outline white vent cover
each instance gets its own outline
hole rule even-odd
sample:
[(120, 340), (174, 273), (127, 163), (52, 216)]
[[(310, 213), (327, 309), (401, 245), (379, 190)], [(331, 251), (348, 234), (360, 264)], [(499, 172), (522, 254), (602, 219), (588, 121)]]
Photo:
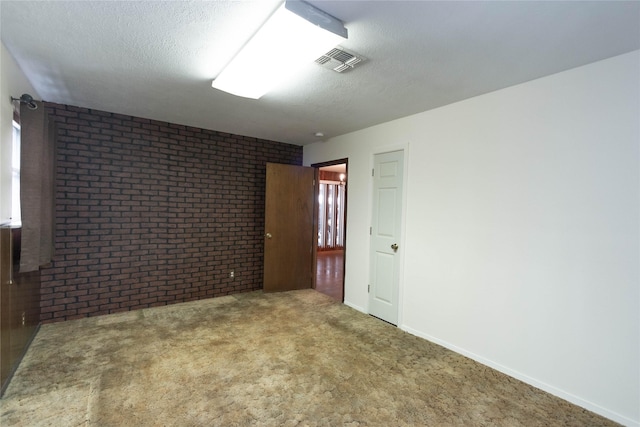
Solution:
[(367, 59), (360, 55), (346, 50), (346, 49), (339, 47), (333, 49), (316, 60), (315, 62), (323, 66), (324, 67), (340, 73), (353, 69), (356, 65), (365, 61)]

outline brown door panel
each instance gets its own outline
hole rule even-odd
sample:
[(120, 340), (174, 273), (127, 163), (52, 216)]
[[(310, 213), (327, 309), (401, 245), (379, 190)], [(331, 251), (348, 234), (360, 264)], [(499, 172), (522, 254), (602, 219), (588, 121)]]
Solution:
[(315, 168), (268, 163), (266, 173), (264, 259), (264, 292), (272, 292), (311, 288), (312, 283), (314, 210), (314, 182)]

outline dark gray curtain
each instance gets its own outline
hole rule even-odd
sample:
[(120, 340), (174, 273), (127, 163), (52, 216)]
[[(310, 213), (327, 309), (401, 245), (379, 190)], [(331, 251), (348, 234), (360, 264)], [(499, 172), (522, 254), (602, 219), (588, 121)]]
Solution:
[(21, 135), (21, 168), (20, 193), (22, 220), (20, 267), (20, 272), (34, 271), (45, 265), (50, 263), (53, 257), (54, 245), (55, 199), (55, 152), (56, 128), (54, 121), (49, 121), (42, 102), (37, 102), (38, 108), (34, 111), (21, 104), (20, 113)]

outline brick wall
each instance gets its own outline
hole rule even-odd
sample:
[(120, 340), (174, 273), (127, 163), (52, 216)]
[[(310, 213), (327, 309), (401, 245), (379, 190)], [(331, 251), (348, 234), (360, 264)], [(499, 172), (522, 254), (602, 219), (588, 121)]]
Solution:
[[(302, 148), (298, 146), (58, 104), (47, 104), (47, 110), (58, 123), (57, 167), (56, 252), (52, 266), (42, 270), (41, 321), (45, 323), (156, 306), (256, 290), (262, 287), (263, 254), (265, 162), (302, 164)], [(235, 271), (235, 278), (228, 277), (231, 270)]]

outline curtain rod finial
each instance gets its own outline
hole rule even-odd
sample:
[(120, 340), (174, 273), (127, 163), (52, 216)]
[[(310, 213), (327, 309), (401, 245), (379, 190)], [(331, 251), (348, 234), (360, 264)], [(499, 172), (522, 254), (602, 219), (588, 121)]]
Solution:
[(25, 104), (29, 109), (34, 110), (38, 108), (37, 104), (36, 103), (31, 95), (24, 93), (26, 94), (22, 94), (20, 98), (17, 98), (11, 97), (11, 102), (13, 102), (17, 101), (21, 104)]

